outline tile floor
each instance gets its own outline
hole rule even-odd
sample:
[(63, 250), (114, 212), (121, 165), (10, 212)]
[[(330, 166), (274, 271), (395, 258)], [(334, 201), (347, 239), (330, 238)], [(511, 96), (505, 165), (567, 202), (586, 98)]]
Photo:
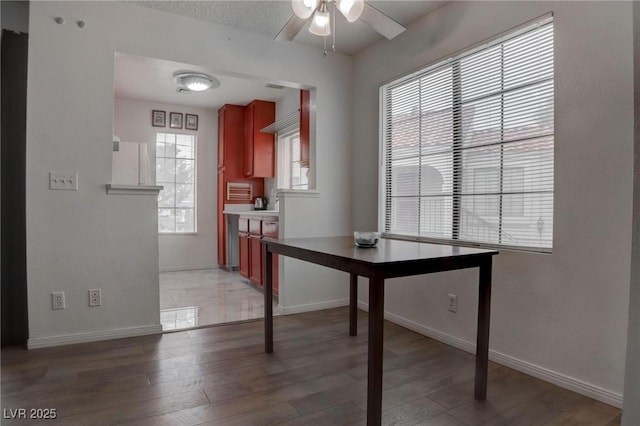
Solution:
[[(221, 269), (208, 269), (192, 271), (166, 272), (160, 273), (160, 319), (164, 331), (178, 330), (230, 322), (260, 318), (264, 317), (264, 306), (263, 295), (236, 272), (231, 272)], [(274, 301), (274, 315), (280, 314), (281, 310)]]

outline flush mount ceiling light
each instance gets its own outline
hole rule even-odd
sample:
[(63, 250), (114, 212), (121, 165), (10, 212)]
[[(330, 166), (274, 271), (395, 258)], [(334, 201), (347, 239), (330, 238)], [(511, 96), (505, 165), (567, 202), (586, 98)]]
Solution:
[(312, 18), (309, 30), (312, 34), (324, 37), (324, 52), (326, 56), (326, 37), (333, 34), (333, 48), (335, 52), (335, 29), (336, 9), (344, 16), (349, 23), (355, 22), (359, 19), (390, 40), (405, 31), (404, 27), (363, 0), (291, 0), (294, 14), (274, 39), (289, 41), (293, 40), (306, 23), (307, 19)]
[(216, 78), (203, 73), (189, 72), (176, 72), (174, 76), (178, 85), (178, 91), (190, 91), (199, 92), (218, 87), (221, 83)]

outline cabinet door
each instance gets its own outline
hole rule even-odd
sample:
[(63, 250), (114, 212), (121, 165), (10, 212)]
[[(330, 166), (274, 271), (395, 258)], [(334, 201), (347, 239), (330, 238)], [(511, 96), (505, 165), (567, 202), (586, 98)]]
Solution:
[(309, 157), (310, 135), (310, 90), (300, 90), (300, 138), (301, 160), (301, 165), (304, 167), (309, 167)]
[(275, 171), (275, 135), (260, 132), (261, 129), (271, 124), (275, 121), (275, 103), (269, 101), (255, 100), (246, 107), (245, 114), (245, 140), (244, 163), (244, 171), (245, 177), (261, 178), (268, 177), (274, 177)]
[(224, 127), (225, 112), (223, 108), (221, 108), (218, 113), (218, 171), (224, 167), (224, 133), (225, 125)]
[(249, 236), (250, 251), (249, 257), (250, 261), (250, 275), (249, 277), (251, 281), (260, 286), (264, 285), (263, 284), (262, 277), (262, 249), (261, 238), (259, 237)]
[(222, 109), (222, 132), (219, 136), (223, 142), (223, 148), (220, 150), (223, 157), (221, 164), (224, 168), (227, 175), (227, 180), (233, 182), (240, 182), (244, 180), (243, 169), (244, 129), (244, 107), (240, 106), (227, 104)]
[(253, 176), (254, 168), (254, 120), (255, 104), (251, 103), (246, 107), (245, 112), (244, 135), (245, 136), (244, 143), (244, 155), (243, 159), (244, 173), (245, 176), (249, 177)]
[(248, 234), (242, 233), (239, 236), (239, 274), (246, 278), (249, 278), (250, 256), (249, 238)]

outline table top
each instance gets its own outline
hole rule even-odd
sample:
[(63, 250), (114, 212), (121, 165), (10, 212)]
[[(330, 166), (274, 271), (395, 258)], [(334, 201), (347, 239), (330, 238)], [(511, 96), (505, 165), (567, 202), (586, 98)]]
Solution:
[(442, 244), (438, 244), (382, 238), (378, 241), (377, 247), (363, 248), (355, 246), (353, 236), (298, 238), (294, 239), (273, 239), (265, 238), (265, 243), (319, 253), (368, 264), (378, 264), (401, 263), (431, 259), (442, 259), (494, 255), (498, 254), (498, 250), (473, 248)]

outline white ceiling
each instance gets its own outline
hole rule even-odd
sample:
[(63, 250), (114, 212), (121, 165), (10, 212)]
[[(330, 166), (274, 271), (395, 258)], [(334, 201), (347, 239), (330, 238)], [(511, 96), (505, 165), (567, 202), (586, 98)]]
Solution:
[[(211, 0), (207, 1), (131, 1), (137, 5), (147, 7), (166, 12), (216, 23), (274, 38), (292, 15), (291, 2), (287, 0), (255, 1), (244, 0)], [(339, 12), (336, 20), (336, 51), (351, 55), (383, 39), (378, 33), (362, 22), (349, 23)], [(423, 0), (398, 0), (386, 1), (366, 0), (372, 5), (405, 27), (445, 3), (447, 1)], [(323, 44), (323, 38), (308, 33), (308, 23), (293, 41), (321, 48)], [(329, 36), (327, 39), (329, 47), (331, 43)]]
[[(117, 54), (115, 59), (114, 89), (116, 98), (122, 98), (216, 109), (227, 103), (245, 105), (255, 99), (274, 101), (284, 96), (290, 90), (298, 90), (293, 88), (275, 89), (265, 87), (266, 81), (238, 76), (215, 74), (202, 67), (165, 60), (121, 54)], [(203, 92), (188, 92), (178, 93), (176, 81), (173, 76), (176, 71), (197, 71), (216, 77), (221, 83), (219, 87)]]
[[(115, 97), (216, 109), (227, 103), (245, 105), (254, 99), (276, 100), (284, 96), (287, 90), (298, 90), (293, 88), (273, 89), (265, 87), (266, 81), (216, 73), (198, 66), (157, 59), (117, 54), (115, 60)], [(141, 1), (133, 0), (132, 4), (228, 26), (269, 37), (274, 38), (292, 15), (291, 0), (254, 1), (250, 0), (160, 1)], [(336, 51), (346, 54), (354, 54), (384, 38), (363, 22), (348, 23), (339, 12), (336, 21)], [(366, 0), (372, 5), (402, 25), (406, 26), (447, 2), (446, 1), (416, 0), (411, 1), (399, 0), (386, 1)], [(202, 72), (220, 79), (220, 87), (204, 92), (177, 93), (173, 73), (184, 70)], [(308, 23), (295, 38), (295, 42), (322, 48), (323, 38), (308, 33)], [(332, 41), (328, 38), (328, 48)]]

